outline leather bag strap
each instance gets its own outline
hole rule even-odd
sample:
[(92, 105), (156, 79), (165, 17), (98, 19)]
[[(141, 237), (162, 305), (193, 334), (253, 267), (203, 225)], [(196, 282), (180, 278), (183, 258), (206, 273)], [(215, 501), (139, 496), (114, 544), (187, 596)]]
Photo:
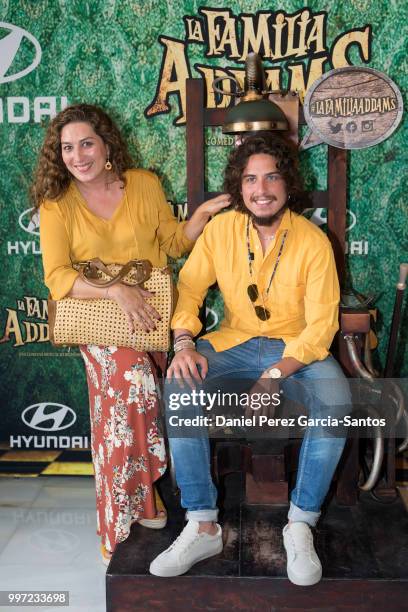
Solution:
[[(152, 263), (148, 260), (131, 260), (124, 265), (115, 276), (114, 276), (107, 266), (97, 257), (86, 262), (78, 262), (80, 276), (84, 282), (94, 287), (107, 288), (112, 286), (118, 283), (133, 270), (131, 277), (133, 281), (136, 285), (141, 285), (150, 278), (152, 270)], [(110, 280), (105, 280), (98, 278), (98, 272), (102, 272), (110, 278)]]

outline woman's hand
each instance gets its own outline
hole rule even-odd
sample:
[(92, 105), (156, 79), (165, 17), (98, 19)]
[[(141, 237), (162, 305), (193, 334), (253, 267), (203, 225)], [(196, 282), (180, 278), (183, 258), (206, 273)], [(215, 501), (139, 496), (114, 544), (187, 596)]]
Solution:
[(195, 211), (184, 227), (184, 232), (188, 239), (192, 240), (196, 240), (203, 230), (205, 225), (211, 217), (224, 208), (229, 206), (231, 202), (231, 197), (227, 194), (222, 194), (201, 204)]
[(125, 313), (128, 320), (130, 334), (138, 327), (147, 332), (152, 331), (156, 329), (156, 321), (161, 319), (160, 315), (146, 300), (154, 296), (154, 294), (148, 291), (135, 286), (129, 286), (121, 284), (117, 284), (110, 288), (108, 292), (108, 297), (115, 300)]
[(197, 208), (196, 212), (207, 216), (207, 219), (212, 216), (216, 214), (221, 210), (229, 206), (231, 202), (231, 196), (227, 194), (221, 194), (212, 199), (208, 200), (202, 204)]

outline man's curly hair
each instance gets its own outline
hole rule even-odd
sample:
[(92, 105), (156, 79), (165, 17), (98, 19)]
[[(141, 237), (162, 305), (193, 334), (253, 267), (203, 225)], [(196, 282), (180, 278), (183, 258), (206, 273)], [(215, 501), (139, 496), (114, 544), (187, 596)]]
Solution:
[(85, 122), (90, 124), (95, 132), (100, 136), (109, 149), (109, 157), (112, 164), (112, 171), (120, 181), (125, 182), (124, 171), (135, 166), (128, 152), (127, 147), (116, 125), (106, 112), (97, 106), (86, 104), (78, 104), (67, 107), (52, 120), (47, 130), (44, 142), (40, 152), (34, 180), (31, 189), (31, 195), (36, 211), (45, 199), (58, 200), (64, 194), (68, 187), (72, 177), (64, 163), (62, 157), (60, 136), (63, 127), (72, 122)]
[(242, 197), (242, 175), (250, 157), (255, 154), (267, 154), (272, 156), (276, 159), (277, 167), (285, 182), (288, 195), (288, 209), (298, 213), (311, 206), (310, 195), (304, 190), (303, 181), (298, 169), (298, 151), (296, 146), (293, 142), (281, 135), (271, 132), (259, 132), (247, 136), (241, 145), (231, 151), (224, 175), (224, 191), (231, 196), (232, 204), (239, 212), (248, 212)]

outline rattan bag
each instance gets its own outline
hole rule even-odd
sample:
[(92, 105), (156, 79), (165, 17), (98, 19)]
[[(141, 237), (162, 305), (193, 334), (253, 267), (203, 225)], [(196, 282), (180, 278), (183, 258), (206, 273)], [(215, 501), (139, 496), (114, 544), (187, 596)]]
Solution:
[(173, 284), (171, 270), (168, 266), (163, 268), (156, 268), (147, 260), (133, 260), (124, 265), (114, 264), (106, 265), (97, 258), (86, 262), (76, 263), (73, 267), (78, 270), (82, 279), (93, 286), (107, 288), (119, 282), (128, 285), (138, 285), (156, 294), (147, 301), (161, 314), (161, 320), (156, 322), (156, 330), (148, 332), (141, 330), (130, 333), (125, 313), (114, 300), (99, 298), (82, 299), (69, 297), (58, 300), (48, 299), (50, 339), (55, 346), (67, 345), (92, 344), (106, 346), (130, 347), (140, 351), (168, 351), (170, 347), (170, 322), (176, 302), (176, 291)]

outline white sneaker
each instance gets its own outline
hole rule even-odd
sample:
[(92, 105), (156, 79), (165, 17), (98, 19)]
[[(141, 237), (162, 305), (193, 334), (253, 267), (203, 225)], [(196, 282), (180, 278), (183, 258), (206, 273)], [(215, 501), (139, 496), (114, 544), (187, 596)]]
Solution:
[(171, 544), (169, 548), (156, 557), (152, 562), (150, 566), (150, 573), (157, 576), (164, 577), (171, 577), (178, 576), (185, 573), (196, 563), (217, 554), (223, 550), (222, 533), (221, 527), (217, 523), (217, 533), (213, 535), (198, 532), (199, 526), (199, 522), (193, 520), (189, 520), (186, 526), (176, 540)]
[(293, 522), (285, 526), (283, 530), (283, 538), (287, 556), (287, 572), (289, 580), (296, 585), (305, 586), (313, 585), (320, 581), (322, 574), (322, 567), (313, 545), (313, 536), (309, 526), (303, 522)]

